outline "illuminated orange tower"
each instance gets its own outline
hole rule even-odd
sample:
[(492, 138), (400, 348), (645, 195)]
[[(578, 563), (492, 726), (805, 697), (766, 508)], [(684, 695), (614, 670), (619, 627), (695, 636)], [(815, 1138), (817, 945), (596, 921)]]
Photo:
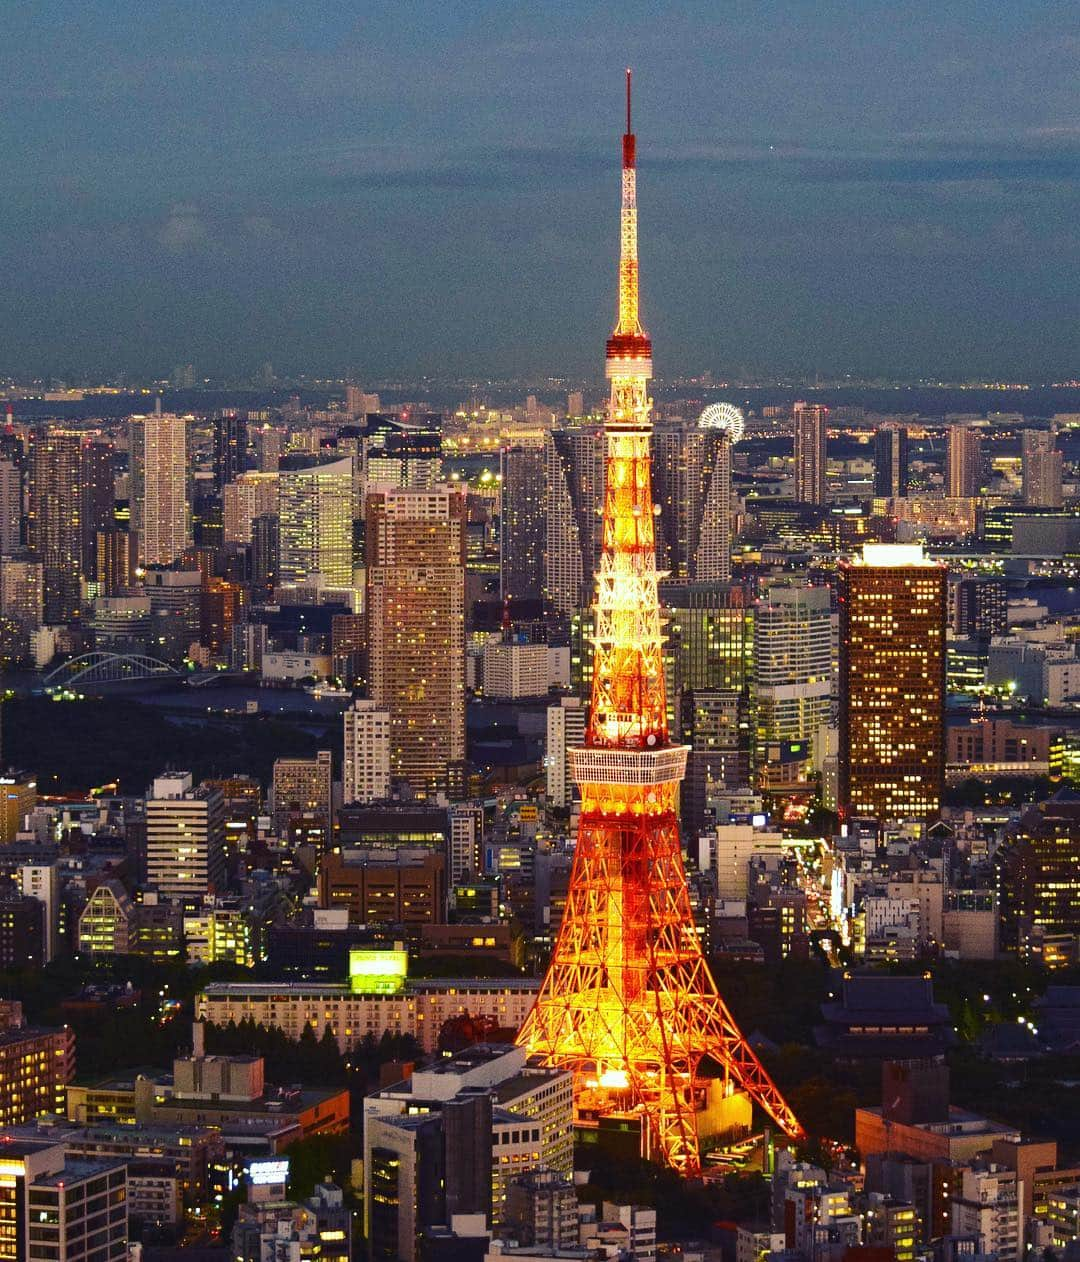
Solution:
[(635, 144), (630, 122), (630, 76), (627, 70), (627, 128), (623, 141), (619, 319), (606, 347), (606, 373), (612, 384), (606, 426), (606, 485), (595, 619), (593, 688), (585, 744), (568, 755), (582, 798), (582, 815), (565, 911), (548, 973), (517, 1041), (547, 1062), (574, 1070), (576, 1115), (583, 1120), (619, 1113), (640, 1117), (644, 1152), (691, 1176), (700, 1170), (697, 1112), (706, 1088), (698, 1069), (705, 1055), (715, 1061), (730, 1085), (751, 1095), (789, 1135), (801, 1134), (800, 1125), (734, 1023), (705, 962), (695, 930), (681, 851), (677, 806), (688, 751), (670, 740), (667, 718), (650, 468), (651, 343), (639, 320)]

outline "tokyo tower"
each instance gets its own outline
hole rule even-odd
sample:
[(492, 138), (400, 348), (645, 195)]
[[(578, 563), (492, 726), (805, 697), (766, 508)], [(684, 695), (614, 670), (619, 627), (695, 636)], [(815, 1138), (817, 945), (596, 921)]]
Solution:
[(784, 1132), (798, 1137), (801, 1126), (738, 1029), (711, 976), (695, 931), (681, 850), (677, 804), (688, 751), (669, 740), (658, 594), (650, 465), (651, 343), (639, 320), (635, 143), (630, 117), (630, 71), (626, 80), (627, 128), (623, 137), (621, 233), (618, 321), (606, 349), (606, 374), (612, 385), (606, 427), (606, 481), (595, 615), (593, 689), (584, 746), (569, 752), (574, 779), (580, 787), (582, 812), (565, 911), (547, 976), (517, 1041), (546, 1062), (573, 1070), (577, 1120), (620, 1114), (640, 1119), (643, 1152), (690, 1176), (700, 1171), (697, 1113), (707, 1086), (698, 1069), (706, 1056), (718, 1065), (727, 1083), (761, 1105)]

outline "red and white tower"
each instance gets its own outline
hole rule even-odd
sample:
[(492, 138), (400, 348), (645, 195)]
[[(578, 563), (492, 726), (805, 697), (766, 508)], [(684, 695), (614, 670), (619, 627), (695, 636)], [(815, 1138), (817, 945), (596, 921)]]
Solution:
[(789, 1135), (801, 1134), (800, 1125), (739, 1031), (719, 994), (702, 954), (690, 907), (676, 809), (688, 751), (670, 740), (667, 718), (650, 468), (651, 343), (639, 319), (635, 142), (630, 123), (630, 74), (627, 70), (627, 129), (623, 139), (621, 234), (618, 322), (606, 346), (606, 374), (611, 382), (610, 410), (606, 424), (606, 484), (595, 618), (593, 691), (584, 747), (569, 752), (573, 775), (581, 790), (582, 815), (565, 911), (547, 977), (517, 1041), (547, 1062), (574, 1070), (576, 1115), (584, 1121), (618, 1113), (640, 1117), (644, 1152), (691, 1176), (700, 1170), (697, 1115), (706, 1087), (698, 1072), (703, 1057), (711, 1057), (733, 1088), (749, 1093)]

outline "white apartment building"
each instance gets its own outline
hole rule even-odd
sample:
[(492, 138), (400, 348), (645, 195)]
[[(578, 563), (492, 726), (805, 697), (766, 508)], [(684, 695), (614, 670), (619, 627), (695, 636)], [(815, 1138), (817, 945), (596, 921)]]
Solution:
[(344, 740), (343, 771), (343, 803), (369, 803), (389, 798), (391, 786), (391, 716), (389, 710), (380, 707), (372, 700), (359, 700), (343, 714)]

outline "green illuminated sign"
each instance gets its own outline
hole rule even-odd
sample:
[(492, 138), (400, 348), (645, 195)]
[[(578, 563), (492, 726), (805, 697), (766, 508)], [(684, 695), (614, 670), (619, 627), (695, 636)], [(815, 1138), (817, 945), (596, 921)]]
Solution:
[(407, 971), (407, 952), (403, 950), (381, 949), (351, 949), (349, 953), (349, 986), (352, 993), (369, 994), (386, 994), (399, 992), (403, 989)]

